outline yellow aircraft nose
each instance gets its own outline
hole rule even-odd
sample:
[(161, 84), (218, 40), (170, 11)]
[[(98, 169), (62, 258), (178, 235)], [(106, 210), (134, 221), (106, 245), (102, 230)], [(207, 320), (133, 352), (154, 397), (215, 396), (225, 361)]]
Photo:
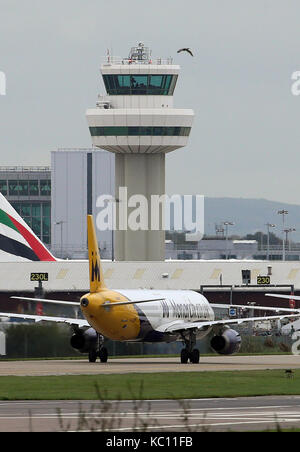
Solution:
[(112, 299), (112, 295), (106, 292), (105, 294), (85, 294), (80, 300), (81, 309), (85, 317), (91, 326), (98, 332), (104, 336), (114, 340), (130, 340), (135, 339), (138, 337), (140, 330), (140, 320), (137, 312), (133, 306), (117, 306), (113, 307)]
[(96, 317), (100, 317), (103, 311), (101, 307), (103, 301), (102, 297), (98, 294), (86, 294), (81, 298), (80, 303), (81, 309), (83, 313), (87, 318), (87, 320), (92, 319)]

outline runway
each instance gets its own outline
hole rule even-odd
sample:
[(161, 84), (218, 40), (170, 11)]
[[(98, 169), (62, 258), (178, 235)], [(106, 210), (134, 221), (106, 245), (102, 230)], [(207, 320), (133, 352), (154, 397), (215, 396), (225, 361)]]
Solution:
[(139, 402), (126, 401), (122, 402), (96, 403), (88, 401), (50, 401), (0, 402), (0, 432), (7, 432), (102, 431), (126, 433), (134, 431), (139, 432), (150, 431), (154, 437), (160, 432), (183, 432), (187, 436), (192, 432), (243, 431), (253, 431), (271, 429), (293, 427), (300, 427), (300, 397), (280, 396), (247, 398), (187, 400), (183, 401), (159, 400)]
[(201, 357), (200, 364), (180, 364), (180, 358), (141, 358), (111, 359), (105, 364), (99, 362), (93, 363), (89, 363), (87, 359), (77, 360), (46, 360), (24, 361), (5, 361), (0, 359), (0, 376), (37, 376), (60, 375), (83, 375), (106, 374), (146, 373), (169, 372), (194, 372), (217, 371), (254, 370), (300, 368), (300, 356), (296, 355), (262, 355), (260, 356), (219, 356)]

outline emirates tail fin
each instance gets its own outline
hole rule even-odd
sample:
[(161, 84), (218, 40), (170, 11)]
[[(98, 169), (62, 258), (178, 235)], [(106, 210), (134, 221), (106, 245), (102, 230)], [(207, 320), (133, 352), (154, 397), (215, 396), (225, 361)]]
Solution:
[(1, 193), (0, 194), (0, 262), (11, 262), (34, 261), (56, 261), (56, 259), (30, 228)]

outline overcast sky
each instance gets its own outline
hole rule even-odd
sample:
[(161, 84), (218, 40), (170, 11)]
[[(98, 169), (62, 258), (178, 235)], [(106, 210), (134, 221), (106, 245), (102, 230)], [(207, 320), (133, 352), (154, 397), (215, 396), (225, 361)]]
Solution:
[[(192, 133), (188, 147), (167, 156), (167, 189), (168, 193), (197, 194), (213, 197), (225, 196), (258, 198), (300, 204), (300, 96), (291, 95), (292, 73), (300, 70), (300, 2), (296, 0), (180, 0), (51, 0), (0, 0), (0, 71), (5, 72), (7, 79), (7, 96), (0, 96), (0, 165), (50, 165), (50, 151), (62, 147), (91, 147), (91, 142), (85, 117), (86, 108), (95, 106), (97, 94), (105, 92), (98, 70), (108, 47), (118, 56), (127, 56), (130, 48), (140, 41), (151, 47), (154, 56), (172, 57), (182, 68), (175, 95), (175, 107), (193, 108), (196, 115)], [(181, 46), (188, 46), (194, 51), (195, 57), (176, 53)]]

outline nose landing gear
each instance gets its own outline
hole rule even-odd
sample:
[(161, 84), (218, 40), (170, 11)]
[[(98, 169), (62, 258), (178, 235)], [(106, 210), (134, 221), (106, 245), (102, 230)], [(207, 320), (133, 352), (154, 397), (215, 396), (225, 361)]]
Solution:
[(106, 363), (108, 359), (108, 350), (103, 346), (104, 342), (104, 337), (99, 334), (98, 333), (97, 347), (89, 351), (89, 362), (93, 363), (96, 362), (96, 361), (99, 356), (101, 363)]

